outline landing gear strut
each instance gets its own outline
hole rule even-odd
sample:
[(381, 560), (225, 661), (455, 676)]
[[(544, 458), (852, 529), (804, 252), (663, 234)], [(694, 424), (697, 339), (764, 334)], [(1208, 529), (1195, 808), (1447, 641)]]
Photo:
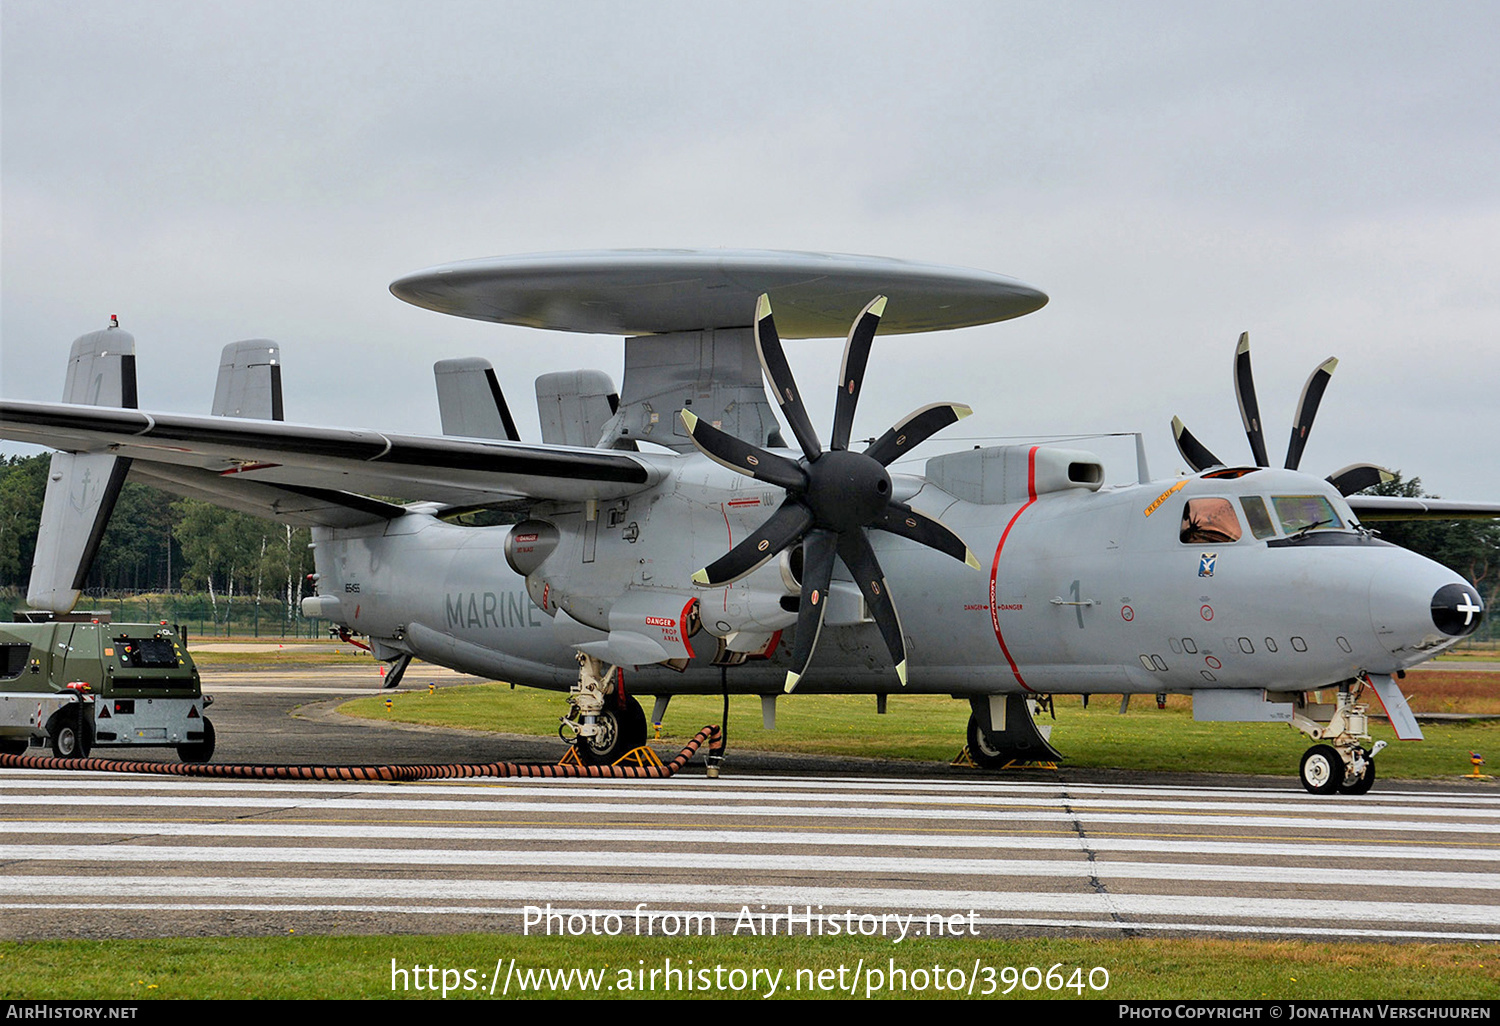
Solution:
[(632, 750), (645, 744), (649, 736), (645, 713), (636, 699), (622, 694), (619, 687), (619, 670), (594, 657), (579, 653), (578, 658), (580, 666), (580, 679), (570, 692), (570, 714), (561, 721), (560, 735), (571, 742), (579, 760), (585, 764), (608, 765)]
[(1369, 742), (1367, 708), (1356, 703), (1363, 689), (1363, 681), (1357, 679), (1339, 684), (1337, 705), (1300, 702), (1294, 713), (1292, 725), (1320, 743), (1307, 750), (1301, 761), (1299, 777), (1305, 790), (1314, 795), (1342, 794), (1363, 795), (1372, 788), (1376, 775), (1374, 758), (1387, 745), (1383, 740), (1367, 750), (1361, 742)]

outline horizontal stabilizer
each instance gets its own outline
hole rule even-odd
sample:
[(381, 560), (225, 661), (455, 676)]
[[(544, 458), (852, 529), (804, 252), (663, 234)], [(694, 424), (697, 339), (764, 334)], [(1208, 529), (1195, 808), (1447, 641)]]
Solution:
[(449, 436), (520, 441), (520, 437), (492, 366), (488, 360), (478, 358), (444, 359), (433, 364), (443, 434)]

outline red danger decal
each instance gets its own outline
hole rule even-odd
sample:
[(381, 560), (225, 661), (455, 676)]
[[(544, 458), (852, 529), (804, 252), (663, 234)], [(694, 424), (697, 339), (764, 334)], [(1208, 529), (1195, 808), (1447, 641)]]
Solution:
[(1127, 605), (1121, 607), (1121, 615), (1123, 620), (1127, 622), (1133, 621), (1134, 616), (1134, 612), (1131, 606)]

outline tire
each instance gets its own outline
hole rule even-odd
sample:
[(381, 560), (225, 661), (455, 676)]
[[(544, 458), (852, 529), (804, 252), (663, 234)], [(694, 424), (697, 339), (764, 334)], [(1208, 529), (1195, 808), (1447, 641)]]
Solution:
[(210, 761), (214, 751), (216, 742), (215, 730), (209, 718), (203, 717), (203, 732), (204, 736), (201, 742), (186, 743), (177, 746), (177, 752), (181, 761), (187, 763), (201, 763)]
[(1332, 795), (1340, 788), (1346, 773), (1346, 764), (1336, 749), (1328, 745), (1318, 745), (1309, 749), (1302, 757), (1299, 776), (1306, 791), (1315, 795)]
[(90, 747), (90, 741), (81, 708), (77, 711), (67, 711), (60, 713), (55, 721), (56, 728), (50, 739), (53, 753), (57, 758), (68, 759), (86, 758)]
[(970, 757), (980, 767), (986, 769), (1001, 769), (1010, 761), (1003, 753), (989, 743), (984, 731), (980, 729), (977, 717), (971, 713), (967, 729), (967, 741)]
[(609, 765), (633, 749), (645, 744), (648, 737), (647, 723), (643, 709), (635, 698), (627, 696), (624, 710), (618, 709), (609, 701), (596, 721), (600, 732), (591, 738), (579, 738), (574, 744), (581, 762), (592, 765)]
[(1375, 762), (1366, 754), (1365, 759), (1365, 769), (1363, 775), (1355, 782), (1347, 784), (1341, 783), (1338, 789), (1339, 793), (1351, 795), (1362, 795), (1370, 792), (1376, 777)]

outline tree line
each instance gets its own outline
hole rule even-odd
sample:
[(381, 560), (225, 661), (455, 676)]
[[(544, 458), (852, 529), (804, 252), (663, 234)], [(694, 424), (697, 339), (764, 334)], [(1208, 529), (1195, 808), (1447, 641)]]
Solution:
[[(177, 498), (154, 487), (126, 480), (85, 585), (86, 595), (130, 593), (206, 593), (214, 623), (228, 623), (239, 603), (279, 603), (285, 624), (292, 623), (307, 587), (306, 576), (312, 569), (309, 531), (218, 507), (198, 500)], [(16, 589), (23, 596), (29, 581), (51, 456), (0, 457), (0, 590)]]

